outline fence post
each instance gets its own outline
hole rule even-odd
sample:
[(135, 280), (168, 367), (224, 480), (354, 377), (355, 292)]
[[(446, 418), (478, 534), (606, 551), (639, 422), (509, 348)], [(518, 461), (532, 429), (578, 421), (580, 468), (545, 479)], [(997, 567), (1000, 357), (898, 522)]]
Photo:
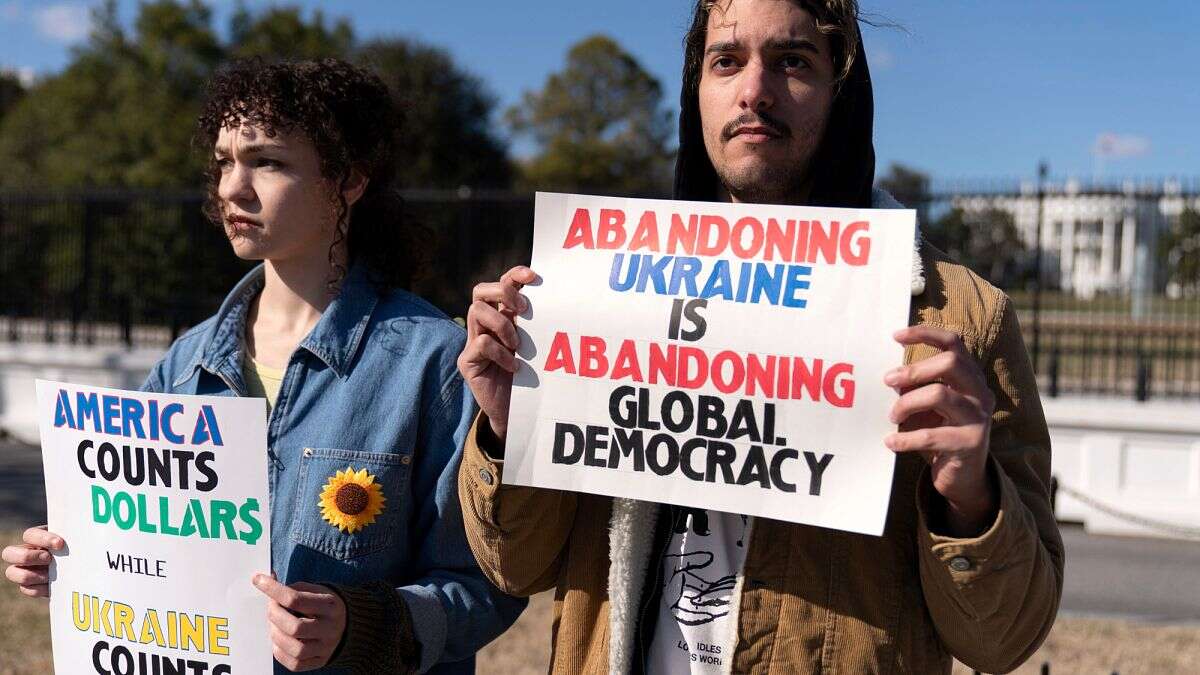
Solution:
[(1044, 161), (1040, 161), (1038, 168), (1036, 237), (1035, 248), (1035, 280), (1033, 300), (1032, 347), (1032, 360), (1035, 376), (1039, 369), (1040, 355), (1040, 323), (1043, 264), (1043, 246), (1042, 242), (1045, 189), (1045, 180), (1048, 174), (1048, 164)]
[(1051, 353), (1049, 368), (1049, 387), (1048, 396), (1055, 399), (1059, 393), (1059, 350), (1056, 346)]
[(1136, 388), (1135, 397), (1138, 402), (1144, 402), (1148, 400), (1150, 394), (1151, 380), (1151, 365), (1144, 352), (1139, 349), (1137, 359), (1137, 367)]
[[(71, 330), (71, 344), (78, 343), (80, 322), (87, 313), (90, 286), (94, 265), (93, 260), (95, 233), (98, 209), (94, 198), (89, 196), (84, 199), (81, 239), (80, 245), (81, 273), (72, 295)], [(85, 343), (90, 345), (93, 341), (92, 330), (85, 329)]]

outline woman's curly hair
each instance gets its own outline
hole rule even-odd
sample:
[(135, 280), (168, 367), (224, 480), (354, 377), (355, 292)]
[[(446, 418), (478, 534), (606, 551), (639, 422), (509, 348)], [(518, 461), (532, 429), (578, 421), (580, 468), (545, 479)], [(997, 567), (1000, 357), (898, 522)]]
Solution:
[[(384, 288), (408, 287), (422, 265), (414, 226), (404, 219), (403, 202), (395, 184), (396, 152), (400, 115), (386, 84), (372, 72), (338, 59), (268, 63), (257, 58), (232, 61), (211, 78), (197, 126), (197, 143), (210, 153), (204, 213), (214, 223), (223, 226), (220, 198), (217, 191), (220, 172), (211, 154), (221, 128), (247, 123), (261, 127), (270, 137), (279, 132), (298, 133), (310, 140), (317, 150), (322, 175), (329, 181), (338, 232), (330, 251), (330, 261), (335, 264), (334, 286), (339, 283), (346, 270), (337, 268), (333, 250), (346, 240), (349, 261), (365, 263), (374, 282)], [(342, 196), (342, 190), (355, 168), (370, 181), (364, 193), (351, 209)]]

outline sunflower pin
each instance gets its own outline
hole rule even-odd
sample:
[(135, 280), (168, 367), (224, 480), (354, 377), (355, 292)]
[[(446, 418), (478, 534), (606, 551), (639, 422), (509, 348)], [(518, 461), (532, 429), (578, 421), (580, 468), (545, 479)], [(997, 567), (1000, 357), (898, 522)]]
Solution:
[(385, 501), (380, 484), (375, 481), (375, 476), (367, 473), (366, 469), (353, 470), (352, 466), (343, 471), (337, 471), (325, 484), (319, 499), (323, 519), (340, 530), (351, 534), (374, 522), (376, 517), (383, 511)]

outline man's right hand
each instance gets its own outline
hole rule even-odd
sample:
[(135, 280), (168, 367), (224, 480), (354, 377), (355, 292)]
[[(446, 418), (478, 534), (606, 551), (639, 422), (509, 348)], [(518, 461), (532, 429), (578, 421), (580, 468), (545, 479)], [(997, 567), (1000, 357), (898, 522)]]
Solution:
[(65, 543), (61, 537), (46, 530), (45, 526), (28, 528), (23, 535), (23, 543), (7, 546), (0, 554), (0, 559), (9, 564), (5, 571), (6, 578), (19, 585), (21, 593), (31, 597), (49, 597), (49, 566), (53, 559), (50, 551), (58, 551), (64, 549)]
[(506, 434), (513, 375), (517, 369), (516, 351), (520, 345), (514, 318), (528, 307), (528, 302), (519, 290), (538, 278), (529, 267), (517, 266), (507, 272), (496, 282), (478, 284), (473, 290), (473, 301), (466, 318), (468, 337), (465, 349), (458, 359), (458, 367), (487, 419), (496, 438), (503, 444)]

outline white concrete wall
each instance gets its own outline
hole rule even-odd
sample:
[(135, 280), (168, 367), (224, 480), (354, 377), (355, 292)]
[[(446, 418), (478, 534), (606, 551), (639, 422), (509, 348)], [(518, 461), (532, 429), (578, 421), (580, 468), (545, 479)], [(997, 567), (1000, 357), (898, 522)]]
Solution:
[[(1200, 528), (1200, 403), (1154, 401), (1142, 404), (1129, 400), (1069, 398), (1044, 399), (1043, 403), (1052, 436), (1054, 474), (1062, 484), (1108, 506), (1141, 517), (1189, 528)], [(138, 387), (161, 355), (162, 349), (127, 350), (117, 347), (112, 348), (0, 343), (0, 427), (22, 441), (38, 442), (33, 381), (38, 378), (132, 389)], [(1059, 491), (1056, 512), (1063, 520), (1082, 521), (1090, 532), (1172, 536), (1167, 532), (1111, 516)]]
[(1043, 400), (1052, 440), (1054, 473), (1060, 484), (1084, 494), (1088, 499), (1137, 518), (1125, 518), (1111, 515), (1059, 489), (1056, 506), (1059, 519), (1083, 522), (1088, 532), (1180, 537), (1181, 533), (1135, 521), (1147, 519), (1200, 533), (1200, 402), (1143, 402), (1075, 397)]
[(0, 343), (0, 428), (22, 441), (37, 443), (38, 436), (34, 380), (45, 379), (118, 388), (137, 389), (163, 353), (163, 349), (145, 349), (127, 350), (121, 347), (91, 347), (63, 344)]

